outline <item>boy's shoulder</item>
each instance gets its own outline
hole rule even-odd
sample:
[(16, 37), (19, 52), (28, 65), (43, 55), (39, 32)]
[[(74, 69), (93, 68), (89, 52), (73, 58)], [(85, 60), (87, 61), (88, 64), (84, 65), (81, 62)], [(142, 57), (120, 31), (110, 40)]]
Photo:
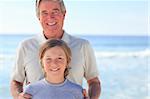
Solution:
[(39, 90), (43, 89), (44, 85), (43, 80), (39, 80), (41, 81), (38, 81), (34, 83), (28, 84), (29, 85), (25, 86), (24, 91), (25, 93), (29, 93), (33, 95), (39, 91)]
[(71, 88), (71, 89), (82, 90), (82, 86), (78, 85), (78, 84), (71, 82), (73, 81), (67, 80), (67, 86)]

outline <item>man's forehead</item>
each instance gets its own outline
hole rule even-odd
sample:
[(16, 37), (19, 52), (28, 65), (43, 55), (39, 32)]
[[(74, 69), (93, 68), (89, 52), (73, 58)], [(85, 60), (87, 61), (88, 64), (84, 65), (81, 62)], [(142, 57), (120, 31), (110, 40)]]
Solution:
[(36, 4), (39, 5), (39, 2), (44, 1), (51, 1), (58, 2), (62, 2), (64, 0), (36, 0)]

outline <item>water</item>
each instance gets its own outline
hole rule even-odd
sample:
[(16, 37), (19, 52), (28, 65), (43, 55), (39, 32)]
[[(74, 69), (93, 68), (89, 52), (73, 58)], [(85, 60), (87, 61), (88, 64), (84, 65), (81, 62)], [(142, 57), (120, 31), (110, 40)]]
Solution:
[(148, 37), (146, 36), (139, 36), (141, 37), (137, 36), (83, 36), (83, 38), (88, 39), (91, 43), (97, 52), (98, 51), (138, 51), (146, 49), (148, 46)]
[[(94, 36), (91, 35), (87, 36), (79, 36), (88, 40), (89, 40), (94, 49), (98, 65), (102, 87), (101, 99), (146, 99), (150, 98), (148, 94), (148, 88), (150, 88), (150, 79), (148, 79), (149, 70), (148, 66), (148, 62), (150, 62), (149, 57), (150, 59), (150, 45), (149, 38), (146, 36)], [(12, 67), (14, 63), (15, 53), (16, 53), (16, 49), (20, 41), (26, 38), (32, 36), (30, 35), (0, 35), (0, 43), (1, 41), (0, 48), (0, 99), (13, 99), (10, 95), (9, 82), (10, 84), (10, 76), (12, 71)], [(86, 88), (86, 85), (84, 81), (84, 85)]]

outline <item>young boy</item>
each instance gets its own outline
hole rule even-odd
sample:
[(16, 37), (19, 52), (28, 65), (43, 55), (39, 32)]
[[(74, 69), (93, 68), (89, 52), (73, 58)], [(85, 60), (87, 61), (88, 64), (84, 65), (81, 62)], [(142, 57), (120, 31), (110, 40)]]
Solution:
[(69, 64), (71, 60), (71, 51), (70, 49), (64, 41), (56, 39), (53, 39), (49, 40), (41, 46), (39, 54), (41, 65), (42, 66), (45, 77), (45, 78), (35, 83), (31, 84), (30, 84), (25, 88), (24, 92), (32, 95), (32, 99), (83, 99), (82, 91), (82, 87), (76, 84), (69, 81), (66, 77), (68, 74)]

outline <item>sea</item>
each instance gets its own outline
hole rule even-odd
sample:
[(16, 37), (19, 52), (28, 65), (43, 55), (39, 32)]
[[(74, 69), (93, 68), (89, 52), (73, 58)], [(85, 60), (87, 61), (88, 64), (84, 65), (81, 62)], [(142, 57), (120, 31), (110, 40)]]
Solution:
[[(150, 76), (149, 78), (150, 72), (150, 37), (148, 36), (118, 36), (86, 35), (74, 35), (88, 40), (89, 40), (93, 48), (96, 57), (97, 65), (99, 70), (99, 74), (100, 74), (99, 78), (101, 82), (101, 92), (100, 99), (150, 99)], [(10, 80), (14, 63), (17, 46), (18, 46), (20, 41), (29, 37), (34, 36), (32, 35), (24, 35), (12, 34), (14, 35), (8, 34), (0, 34), (0, 99), (14, 99), (11, 97), (10, 90)], [(87, 85), (85, 80), (84, 79), (83, 86), (85, 88), (87, 88)]]

